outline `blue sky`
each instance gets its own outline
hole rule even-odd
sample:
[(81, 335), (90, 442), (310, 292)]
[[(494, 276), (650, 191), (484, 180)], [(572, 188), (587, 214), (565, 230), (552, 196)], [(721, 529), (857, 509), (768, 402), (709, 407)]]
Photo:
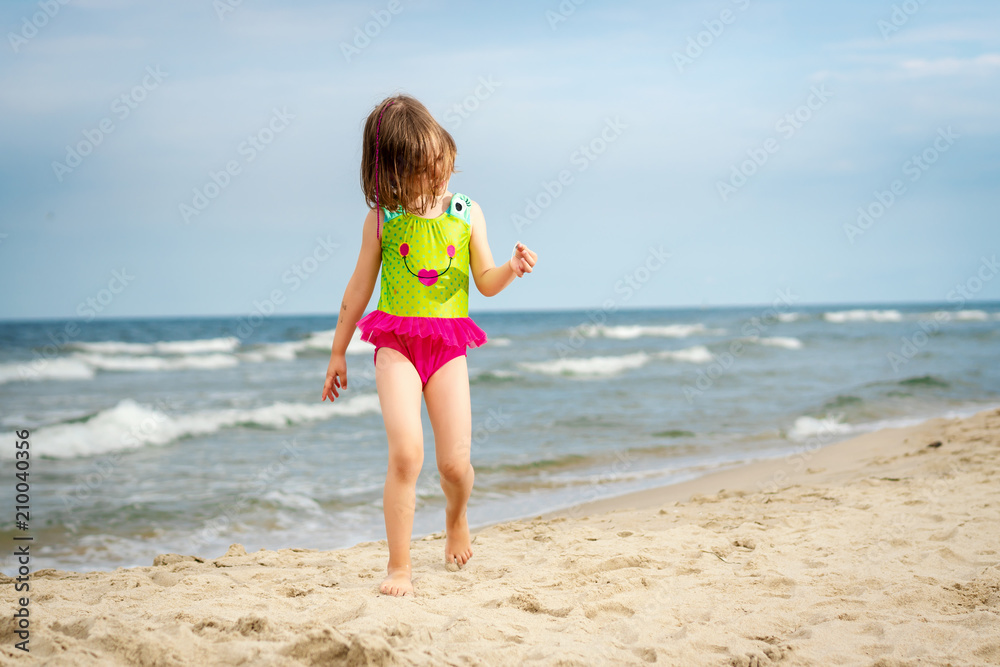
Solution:
[[(0, 318), (75, 317), (80, 305), (112, 284), (119, 293), (101, 308), (100, 316), (240, 315), (278, 293), (280, 313), (335, 313), (356, 260), (365, 208), (359, 185), (360, 131), (367, 112), (384, 96), (403, 91), (420, 98), (457, 140), (458, 159), (450, 190), (469, 194), (484, 210), (494, 256), (502, 262), (518, 239), (539, 252), (538, 270), (489, 300), (474, 292), (469, 305), (475, 310), (597, 307), (612, 298), (619, 307), (766, 304), (788, 289), (804, 304), (943, 300), (1000, 250), (1000, 8), (993, 2), (648, 2), (276, 2), (245, 0), (226, 12), (210, 0), (145, 3), (122, 0), (51, 0), (0, 4), (0, 202)], [(982, 282), (975, 299), (1000, 300), (1000, 277)], [(206, 190), (214, 196), (196, 216), (180, 212)], [(652, 248), (670, 255), (661, 268), (646, 271)], [(99, 138), (87, 156), (67, 157), (67, 149)], [(375, 36), (345, 51), (365, 27)], [(857, 225), (858, 209), (870, 211), (865, 229)], [(619, 289), (629, 275), (638, 289)]]

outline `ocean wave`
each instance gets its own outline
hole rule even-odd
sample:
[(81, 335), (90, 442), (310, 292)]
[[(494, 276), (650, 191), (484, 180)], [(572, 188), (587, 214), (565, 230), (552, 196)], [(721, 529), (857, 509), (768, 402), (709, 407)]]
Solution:
[(257, 363), (269, 361), (292, 361), (296, 359), (301, 346), (301, 342), (286, 342), (282, 343), (274, 343), (264, 344), (255, 349), (248, 351), (237, 353), (239, 359), (246, 362)]
[(896, 382), (897, 385), (907, 387), (920, 387), (938, 389), (944, 389), (950, 387), (950, 383), (941, 378), (928, 374), (928, 375), (909, 377)]
[(508, 382), (521, 376), (517, 372), (503, 369), (496, 369), (477, 373), (471, 377), (471, 381), (477, 383), (487, 383)]
[[(943, 310), (911, 314), (910, 319), (928, 322), (932, 320), (941, 322), (958, 321), (989, 321), (992, 315), (984, 310), (968, 309), (959, 311), (947, 310)], [(1000, 316), (1000, 312), (994, 315)]]
[(950, 314), (953, 319), (963, 321), (985, 321), (989, 319), (989, 315), (987, 312), (980, 310), (962, 310)]
[(498, 347), (511, 345), (512, 341), (510, 338), (502, 337), (494, 337), (492, 338), (488, 338), (486, 346), (498, 346)]
[(863, 405), (864, 401), (862, 398), (851, 395), (845, 395), (841, 394), (825, 402), (822, 409), (828, 410), (839, 409), (851, 407), (857, 407)]
[[(116, 341), (80, 342), (67, 345), (66, 349), (75, 350), (68, 355), (32, 362), (0, 364), (0, 384), (22, 381), (43, 380), (70, 380), (93, 379), (97, 372), (148, 372), (194, 370), (212, 370), (235, 367), (242, 362), (291, 361), (304, 354), (319, 351), (329, 354), (335, 330), (313, 332), (301, 340), (260, 344), (241, 351), (239, 339), (234, 337), (178, 341), (161, 341), (153, 343), (135, 343)], [(373, 345), (360, 339), (360, 331), (355, 329), (349, 342), (346, 354), (370, 354), (375, 350)]]
[[(301, 340), (259, 344), (250, 349), (233, 352), (241, 346), (238, 338), (223, 338), (198, 341), (178, 341), (147, 344), (112, 342), (76, 344), (82, 349), (87, 350), (91, 354), (77, 353), (76, 357), (97, 370), (110, 371), (149, 371), (231, 368), (240, 362), (257, 363), (271, 361), (292, 361), (302, 355), (312, 352), (330, 352), (335, 329), (313, 332)], [(360, 339), (360, 331), (356, 329), (353, 333), (347, 349), (347, 354), (370, 354), (374, 349), (373, 345)], [(154, 354), (168, 355), (163, 357), (149, 356)]]
[[(43, 427), (33, 432), (33, 446), (39, 456), (51, 458), (66, 458), (104, 454), (115, 451), (136, 449), (146, 446), (164, 445), (186, 437), (204, 436), (228, 428), (240, 426), (278, 429), (301, 423), (324, 420), (337, 416), (355, 416), (380, 411), (377, 394), (364, 394), (331, 404), (278, 403), (254, 409), (221, 409), (171, 416), (153, 407), (143, 405), (131, 399), (124, 399), (113, 407), (99, 412), (86, 419)], [(12, 450), (3, 449), (7, 456), (11, 455)]]
[[(330, 354), (336, 329), (311, 332), (304, 340), (260, 344), (254, 349), (241, 353), (240, 358), (250, 362), (273, 361), (291, 361), (302, 355), (319, 352)], [(358, 354), (372, 354), (374, 350), (374, 345), (362, 340), (360, 330), (354, 329), (345, 354), (353, 355)]]
[[(333, 329), (312, 332), (304, 340), (278, 345), (292, 345), (300, 353), (312, 351), (330, 353), (336, 330)], [(361, 330), (354, 328), (346, 353), (351, 354), (369, 352), (374, 348), (371, 344), (361, 340)]]
[(534, 372), (551, 375), (605, 376), (614, 375), (624, 371), (638, 368), (643, 366), (651, 360), (651, 356), (643, 352), (618, 356), (599, 356), (584, 358), (565, 358), (539, 362), (518, 362), (521, 367)]
[(174, 341), (162, 341), (151, 343), (132, 343), (117, 341), (87, 342), (75, 342), (66, 347), (82, 351), (107, 355), (129, 354), (134, 355), (145, 355), (156, 354), (179, 355), (233, 352), (240, 344), (240, 340), (235, 337), (225, 337), (221, 338)]
[(513, 473), (519, 476), (526, 473), (551, 472), (583, 467), (595, 464), (601, 460), (600, 454), (583, 455), (574, 453), (555, 454), (550, 458), (544, 458), (521, 461), (501, 461), (491, 464), (481, 464), (477, 469), (481, 469), (485, 472), (498, 473)]
[(840, 417), (829, 417), (821, 419), (805, 416), (796, 419), (792, 427), (787, 434), (788, 438), (800, 442), (815, 436), (825, 437), (832, 435), (839, 435), (851, 433), (854, 429), (850, 425), (843, 423)]
[[(330, 354), (336, 328), (324, 331), (314, 332), (302, 342), (302, 351), (320, 351)], [(374, 350), (374, 345), (361, 339), (361, 331), (356, 328), (352, 331), (352, 336), (347, 347), (346, 354), (372, 354)]]
[(656, 354), (657, 358), (694, 363), (706, 363), (711, 361), (713, 356), (709, 350), (704, 346), (699, 345), (675, 351), (664, 351)]
[(21, 381), (56, 380), (68, 381), (93, 379), (98, 371), (107, 372), (141, 372), (195, 370), (213, 370), (232, 367), (240, 364), (237, 356), (230, 354), (207, 354), (172, 356), (142, 356), (75, 352), (70, 356), (50, 359), (36, 365), (29, 362), (22, 364), (0, 364), (0, 384)]
[(695, 437), (696, 433), (687, 430), (679, 429), (670, 429), (666, 430), (651, 433), (652, 437), (661, 438), (668, 438), (672, 439), (681, 438)]
[(303, 494), (286, 492), (276, 489), (272, 489), (260, 497), (260, 499), (266, 501), (283, 508), (305, 511), (319, 514), (323, 512), (322, 506), (314, 499), (309, 496)]
[(845, 311), (834, 311), (823, 313), (824, 320), (834, 323), (861, 322), (865, 321), (878, 322), (898, 322), (903, 320), (903, 314), (896, 310), (874, 310), (857, 309)]
[(0, 385), (10, 382), (50, 380), (90, 380), (96, 375), (93, 367), (81, 361), (67, 358), (54, 358), (29, 361), (18, 364), (14, 363), (0, 364)]
[(238, 365), (239, 361), (236, 356), (229, 354), (207, 354), (164, 357), (156, 356), (145, 356), (111, 355), (87, 353), (77, 353), (70, 359), (76, 359), (96, 370), (118, 372), (164, 371), (187, 370), (211, 370), (232, 367)]
[(599, 356), (580, 358), (563, 358), (540, 362), (519, 362), (519, 366), (527, 370), (548, 375), (592, 376), (609, 376), (646, 366), (653, 358), (693, 363), (706, 363), (714, 357), (707, 348), (701, 345), (674, 351), (663, 351), (652, 354), (644, 352), (615, 356)]
[(800, 349), (804, 346), (800, 339), (792, 337), (750, 337), (746, 338), (741, 338), (740, 340), (767, 346), (780, 347), (787, 349)]
[(795, 322), (796, 321), (803, 317), (803, 314), (795, 312), (788, 313), (778, 313), (778, 319), (780, 322), (787, 323)]
[(623, 340), (629, 340), (644, 337), (660, 337), (683, 338), (695, 335), (721, 335), (726, 332), (722, 329), (707, 329), (704, 324), (697, 323), (695, 324), (677, 324), (653, 326), (649, 325), (618, 325), (614, 326), (602, 325), (582, 325), (576, 328), (578, 332), (587, 337), (602, 337)]

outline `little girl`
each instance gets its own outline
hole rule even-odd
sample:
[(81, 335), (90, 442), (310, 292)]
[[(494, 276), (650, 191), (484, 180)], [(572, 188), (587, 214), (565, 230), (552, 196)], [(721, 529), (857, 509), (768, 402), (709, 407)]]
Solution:
[[(471, 462), (471, 409), (466, 350), (486, 343), (487, 336), (468, 315), (469, 271), (482, 295), (494, 296), (534, 267), (538, 255), (519, 242), (507, 263), (496, 267), (487, 240), (485, 219), (479, 205), (467, 196), (447, 191), (456, 156), (455, 142), (418, 100), (404, 94), (385, 99), (368, 116), (363, 133), (361, 183), (368, 206), (359, 258), (342, 300), (322, 397), (334, 401), (347, 386), (345, 351), (356, 325), (363, 339), (373, 343), (376, 386), (388, 440), (388, 466), (383, 498), (389, 557), (386, 577), (379, 591), (396, 596), (413, 594), (409, 549), (414, 515), (416, 482), (423, 463), (423, 434), (420, 410), (422, 392), (432, 426), (441, 487), (447, 499), (445, 561), (450, 570), (462, 566), (473, 556), (466, 511), (475, 475)], [(359, 320), (371, 297), (381, 264), (381, 293), (377, 309)]]

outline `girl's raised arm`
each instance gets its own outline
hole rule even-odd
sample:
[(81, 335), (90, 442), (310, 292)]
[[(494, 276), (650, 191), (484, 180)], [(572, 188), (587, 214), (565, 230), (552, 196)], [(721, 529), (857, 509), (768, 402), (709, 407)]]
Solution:
[(380, 242), (376, 237), (376, 219), (374, 210), (369, 210), (364, 222), (362, 243), (355, 269), (347, 285), (341, 304), (331, 352), (331, 359), (327, 372), (322, 398), (333, 400), (339, 396), (338, 388), (347, 389), (346, 362), (346, 350), (356, 325), (371, 298), (381, 264), (381, 249)]
[(518, 244), (514, 254), (504, 265), (496, 267), (488, 242), (484, 215), (478, 204), (473, 200), (470, 208), (472, 225), (470, 244), (470, 271), (477, 287), (484, 296), (494, 296), (504, 289), (517, 277), (522, 277), (524, 273), (530, 273), (537, 260), (537, 255), (523, 244)]

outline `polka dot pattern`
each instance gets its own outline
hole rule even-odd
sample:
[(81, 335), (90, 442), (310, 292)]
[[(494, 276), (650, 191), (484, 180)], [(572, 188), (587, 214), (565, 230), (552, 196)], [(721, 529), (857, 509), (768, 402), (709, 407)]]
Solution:
[[(378, 310), (394, 315), (410, 317), (442, 317), (451, 318), (468, 317), (469, 247), (471, 233), (470, 224), (448, 212), (434, 219), (427, 219), (405, 212), (384, 222), (382, 228), (382, 264)], [(433, 271), (438, 277), (429, 285), (425, 284)], [(424, 283), (420, 281), (421, 271), (425, 279)]]

